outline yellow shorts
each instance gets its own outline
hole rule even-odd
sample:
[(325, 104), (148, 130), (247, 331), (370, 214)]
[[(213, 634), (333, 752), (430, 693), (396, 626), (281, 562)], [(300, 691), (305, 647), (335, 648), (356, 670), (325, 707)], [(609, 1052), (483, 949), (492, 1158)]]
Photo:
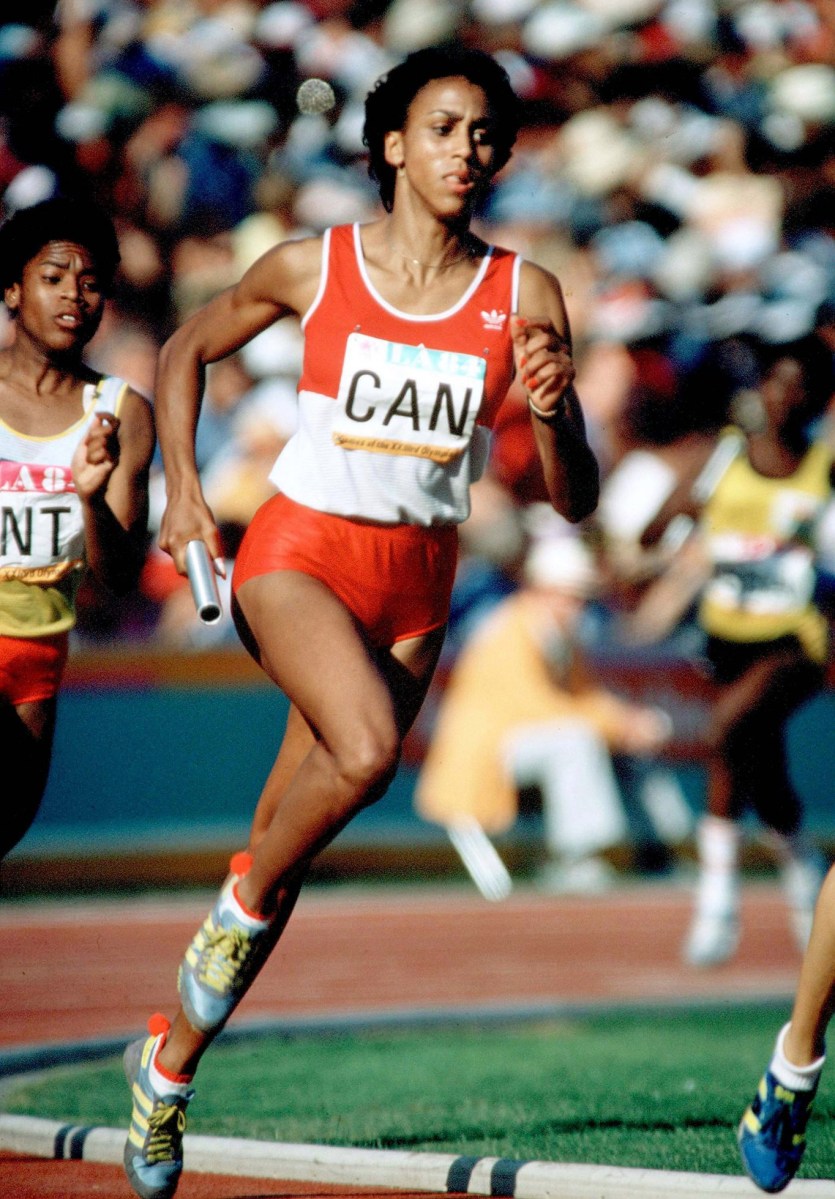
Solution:
[(251, 577), (282, 570), (293, 570), (315, 577), (329, 587), (354, 615), (373, 645), (384, 646), (422, 635), (447, 623), (457, 559), (458, 535), (457, 525), (424, 526), (364, 523), (310, 509), (279, 494), (266, 501), (255, 514), (236, 556), (232, 585), (234, 593)]

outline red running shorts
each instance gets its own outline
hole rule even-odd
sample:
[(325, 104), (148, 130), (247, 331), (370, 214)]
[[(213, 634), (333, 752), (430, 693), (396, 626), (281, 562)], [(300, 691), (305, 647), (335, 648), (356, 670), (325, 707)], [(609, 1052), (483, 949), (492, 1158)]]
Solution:
[(345, 604), (365, 631), (372, 645), (383, 646), (425, 634), (446, 624), (457, 559), (458, 535), (457, 525), (424, 526), (369, 524), (313, 510), (278, 494), (267, 500), (256, 512), (236, 556), (232, 584), (235, 594), (249, 578), (281, 570), (297, 571), (319, 579)]
[(0, 694), (14, 706), (41, 701), (54, 697), (60, 689), (68, 654), (69, 635), (65, 632), (40, 638), (17, 638), (0, 635)]

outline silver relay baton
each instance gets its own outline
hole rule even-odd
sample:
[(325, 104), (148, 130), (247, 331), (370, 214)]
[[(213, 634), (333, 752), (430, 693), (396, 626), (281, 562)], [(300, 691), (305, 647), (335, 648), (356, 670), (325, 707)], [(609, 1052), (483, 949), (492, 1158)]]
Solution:
[(186, 566), (195, 606), (199, 617), (204, 624), (215, 624), (221, 619), (222, 609), (215, 570), (204, 542), (200, 540), (192, 540), (186, 546)]

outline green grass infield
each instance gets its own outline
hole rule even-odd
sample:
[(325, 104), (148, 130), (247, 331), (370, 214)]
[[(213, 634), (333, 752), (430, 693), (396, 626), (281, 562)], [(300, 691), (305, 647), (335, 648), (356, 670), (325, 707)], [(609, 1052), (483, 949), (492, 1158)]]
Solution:
[[(211, 1048), (201, 1065), (189, 1114), (189, 1133), (270, 1141), (432, 1152), (554, 1162), (588, 1163), (717, 1174), (741, 1174), (735, 1139), (736, 1126), (768, 1061), (776, 1033), (787, 1017), (787, 1004), (594, 1013), (512, 1023), (494, 1021), (300, 1035), (283, 1032), (221, 1042)], [(92, 1064), (56, 1068), (36, 1077), (7, 1081), (2, 1106), (5, 1111), (82, 1124), (124, 1127), (131, 1107), (118, 1058)], [(835, 1179), (835, 1086), (825, 1073), (810, 1126), (809, 1148), (799, 1177)]]

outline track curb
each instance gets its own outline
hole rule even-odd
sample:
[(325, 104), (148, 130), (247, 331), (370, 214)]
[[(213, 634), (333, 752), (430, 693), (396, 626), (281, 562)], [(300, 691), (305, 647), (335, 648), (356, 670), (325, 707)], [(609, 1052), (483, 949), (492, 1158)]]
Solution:
[[(478, 1158), (441, 1154), (267, 1142), (186, 1134), (182, 1143), (188, 1172), (383, 1189), (492, 1196), (502, 1199), (702, 1199), (707, 1196), (746, 1199), (763, 1194), (748, 1179), (734, 1176), (678, 1173), (610, 1166), (521, 1161), (491, 1157)], [(35, 1117), (0, 1114), (0, 1149), (42, 1158), (122, 1165), (125, 1130), (94, 1126), (78, 1126)], [(833, 1199), (831, 1180), (795, 1180), (792, 1195)]]

